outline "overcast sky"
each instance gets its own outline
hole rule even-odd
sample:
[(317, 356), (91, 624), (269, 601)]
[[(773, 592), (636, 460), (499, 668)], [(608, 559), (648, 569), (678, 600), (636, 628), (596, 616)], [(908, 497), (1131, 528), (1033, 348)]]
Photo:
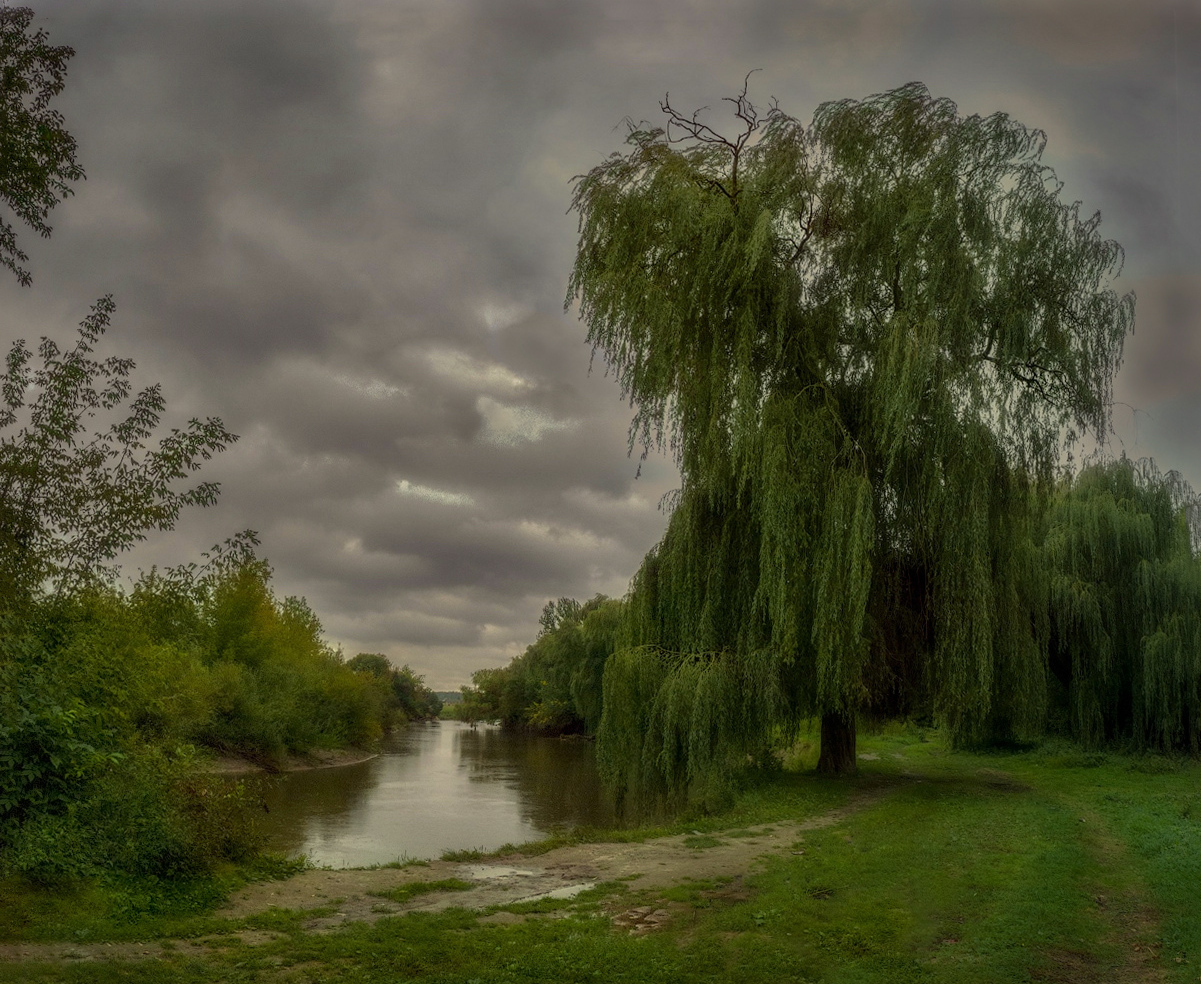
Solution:
[(53, 239), (24, 236), (35, 285), (0, 277), (0, 342), (48, 335), (66, 342), (94, 299), (111, 291), (118, 305), (109, 347), (138, 361), (137, 382), (163, 382), (172, 422), (216, 414), (242, 439), (204, 471), (224, 487), (218, 506), (191, 515), (126, 559), (126, 569), (184, 562), (244, 527), (258, 530), (280, 594), (304, 594), (346, 654), (376, 650), (412, 667), (437, 689), (458, 687), (479, 667), (504, 664), (533, 640), (541, 607), (553, 596), (619, 595), (667, 522), (657, 503), (678, 481), (668, 461), (627, 456), (628, 407), (584, 342), (585, 327), (562, 305), (576, 240), (570, 180), (622, 146), (624, 117), (654, 119), (666, 90), (676, 108), (713, 106), (712, 122), (752, 68), (751, 97), (807, 121), (822, 100), (870, 95), (918, 79), (968, 113), (1003, 111), (1050, 137), (1044, 159), (1128, 253), (1119, 288), (1137, 291), (1137, 326), (1117, 382), (1114, 449), (1148, 456), (1201, 485), (1201, 3), (1191, 0), (908, 2), (904, 0), (630, 0), (44, 0), (32, 4), (53, 42), (76, 48), (60, 107), (88, 178), (52, 215)]

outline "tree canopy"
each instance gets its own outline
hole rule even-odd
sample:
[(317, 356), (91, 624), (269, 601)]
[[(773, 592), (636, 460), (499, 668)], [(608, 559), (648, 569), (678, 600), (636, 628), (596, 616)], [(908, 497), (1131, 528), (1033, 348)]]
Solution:
[[(45, 30), (30, 31), (34, 11), (28, 8), (0, 5), (0, 198), (21, 221), (45, 238), (51, 234), (47, 216), (59, 201), (73, 193), (69, 183), (84, 178), (84, 171), (75, 161), (76, 141), (64, 127), (62, 115), (50, 107), (51, 100), (62, 92), (65, 84), (65, 65), (74, 52), (71, 47), (49, 45)], [(14, 226), (0, 217), (0, 265), (12, 271), (24, 286), (31, 282), (31, 274), (23, 266), (29, 256), (18, 247)]]
[(104, 296), (81, 324), (74, 345), (64, 350), (48, 337), (40, 340), (35, 367), (33, 353), (21, 339), (10, 347), (0, 379), (0, 604), (21, 600), (48, 583), (55, 590), (68, 589), (102, 574), (106, 564), (145, 536), (146, 530), (170, 530), (184, 507), (211, 505), (220, 490), (216, 482), (203, 481), (181, 487), (204, 462), (238, 439), (217, 418), (191, 419), (183, 428), (172, 428), (149, 450), (145, 445), (158, 428), (166, 404), (157, 383), (134, 394), (129, 378), (135, 362), (123, 357), (96, 358), (94, 350), (108, 326), (115, 304)]
[(1030, 501), (1047, 490), (1065, 444), (1108, 427), (1111, 380), (1133, 322), (1134, 296), (1113, 291), (1123, 251), (1099, 235), (1099, 218), (1060, 198), (1061, 184), (1041, 159), (1046, 139), (1005, 115), (961, 116), (954, 103), (915, 83), (872, 97), (823, 104), (807, 128), (774, 105), (763, 112), (743, 92), (729, 100), (739, 129), (730, 137), (664, 102), (665, 125), (631, 124), (628, 147), (576, 179), (573, 200), (581, 236), (567, 295), (634, 408), (630, 444), (670, 450), (683, 476), (667, 531), (633, 580), (626, 618), (630, 644), (607, 668), (601, 753), (616, 784), (645, 790), (678, 788), (747, 761), (775, 731), (815, 714), (822, 717), (822, 770), (853, 770), (855, 716), (926, 707), (957, 736), (1034, 726), (1045, 702), (1047, 619), (1034, 554)]

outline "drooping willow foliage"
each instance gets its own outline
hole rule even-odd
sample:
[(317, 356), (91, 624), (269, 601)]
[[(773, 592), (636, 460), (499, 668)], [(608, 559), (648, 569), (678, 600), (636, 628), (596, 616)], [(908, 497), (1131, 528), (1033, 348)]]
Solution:
[(1198, 501), (1176, 473), (1160, 474), (1151, 463), (1120, 460), (1087, 468), (1061, 490), (1048, 514), (1045, 544), (1051, 609), (1051, 670), (1066, 689), (1071, 731), (1086, 742), (1129, 741), (1137, 746), (1163, 749), (1184, 748), (1196, 753), (1201, 745), (1201, 563), (1194, 553)]
[(954, 104), (912, 84), (868, 99), (823, 104), (807, 129), (775, 107), (761, 114), (743, 94), (730, 100), (742, 131), (730, 139), (663, 103), (668, 125), (631, 127), (628, 154), (615, 154), (575, 182), (581, 236), (568, 294), (635, 411), (629, 440), (673, 452), (684, 479), (667, 532), (633, 582), (627, 610), (627, 647), (607, 668), (600, 752), (612, 781), (633, 790), (675, 789), (747, 759), (776, 731), (815, 713), (850, 733), (850, 755), (830, 768), (854, 768), (854, 715), (927, 706), (961, 738), (992, 727), (1020, 731), (1040, 726), (1046, 691), (1047, 620), (1033, 506), (1048, 490), (1063, 440), (1107, 427), (1110, 387), (1133, 316), (1134, 297), (1112, 291), (1122, 250), (1098, 235), (1098, 220), (1059, 200), (1060, 183), (1040, 160), (1046, 137), (1001, 115), (960, 117)]

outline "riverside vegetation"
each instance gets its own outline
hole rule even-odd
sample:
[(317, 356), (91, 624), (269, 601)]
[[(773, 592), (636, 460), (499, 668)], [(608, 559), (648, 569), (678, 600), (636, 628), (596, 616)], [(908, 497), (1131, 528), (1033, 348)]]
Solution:
[[(216, 483), (192, 480), (194, 471), (237, 439), (218, 418), (194, 419), (157, 437), (166, 404), (157, 384), (133, 391), (133, 359), (95, 356), (116, 309), (107, 295), (85, 316), (71, 345), (43, 337), (34, 350), (18, 339), (5, 355), (0, 388), (0, 897), (21, 896), (26, 883), (53, 891), (82, 878), (112, 904), (146, 912), (177, 898), (209, 898), (237, 872), (281, 865), (259, 855), (254, 820), (262, 810), (250, 783), (205, 774), (213, 752), (240, 755), (270, 768), (315, 749), (367, 746), (406, 717), (436, 716), (440, 702), (407, 667), (396, 670), (379, 654), (362, 654), (347, 662), (323, 641), (320, 621), (301, 598), (275, 596), (268, 564), (256, 556), (254, 532), (241, 533), (206, 555), (204, 563), (150, 570), (122, 589), (112, 561), (150, 531), (171, 529), (182, 510), (216, 501)], [(50, 104), (62, 90), (71, 49), (52, 45), (27, 8), (0, 7), (0, 137), (0, 198), (29, 228), (48, 236), (48, 214), (84, 174), (75, 160), (75, 142)], [(27, 287), (32, 280), (12, 225), (0, 221), (0, 261)]]
[[(596, 735), (601, 769), (630, 812), (666, 808), (674, 826), (564, 837), (636, 840), (674, 831), (701, 854), (770, 824), (816, 820), (796, 842), (735, 879), (647, 889), (634, 876), (575, 898), (508, 906), (508, 925), (459, 908), (381, 917), (318, 934), (311, 910), (220, 916), (219, 905), (245, 879), (293, 873), (301, 866), (257, 852), (254, 783), (204, 774), (206, 752), (233, 751), (270, 765), (312, 749), (368, 744), (405, 716), (437, 714), (438, 702), (415, 675), (372, 653), (343, 661), (302, 599), (276, 597), (253, 534), (237, 535), (198, 564), (149, 571), (121, 589), (113, 561), (150, 531), (170, 529), (184, 508), (211, 505), (219, 489), (192, 474), (236, 439), (217, 418), (191, 421), (157, 439), (166, 405), (158, 386), (132, 391), (132, 360), (93, 356), (116, 308), (101, 297), (69, 346), (13, 344), (0, 382), (0, 932), (10, 940), (94, 943), (163, 939), (153, 963), (0, 963), (0, 980), (724, 980), (1194, 980), (1198, 971), (1196, 754), (1201, 746), (1201, 585), (1194, 494), (1176, 474), (1121, 458), (1062, 468), (1078, 434), (1107, 434), (1110, 390), (1135, 301), (1112, 290), (1122, 251), (1068, 203), (1041, 157), (1046, 137), (1001, 115), (967, 118), (917, 84), (864, 100), (825, 104), (809, 125), (733, 97), (740, 132), (730, 138), (665, 103), (666, 126), (633, 125), (628, 155), (615, 155), (576, 181), (581, 238), (569, 293), (636, 410), (631, 442), (672, 451), (684, 477), (663, 541), (647, 555), (625, 598), (548, 604), (538, 639), (509, 666), (478, 673), (454, 713), (542, 731)], [(1, 200), (35, 232), (83, 173), (53, 102), (72, 51), (51, 45), (27, 8), (0, 6)], [(654, 934), (616, 934), (608, 917), (650, 909), (666, 913)], [(0, 221), (0, 264), (30, 283), (12, 224)], [(451, 877), (382, 898), (396, 906), (464, 887)]]

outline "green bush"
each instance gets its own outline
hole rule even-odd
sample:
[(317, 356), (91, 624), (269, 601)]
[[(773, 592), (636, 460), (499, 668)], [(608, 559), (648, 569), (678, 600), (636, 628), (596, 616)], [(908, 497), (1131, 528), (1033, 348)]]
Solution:
[(186, 755), (171, 757), (159, 748), (145, 747), (115, 763), (91, 780), (64, 809), (43, 811), (31, 817), (15, 831), (4, 867), (40, 883), (85, 876), (118, 875), (146, 878), (187, 879), (211, 873), (220, 862), (246, 860), (260, 845), (254, 804), (243, 783), (197, 773), (195, 761)]
[(87, 705), (80, 696), (63, 686), (34, 639), (0, 632), (0, 848), (4, 847), (11, 834), (27, 817), (47, 812), (59, 812), (78, 799), (81, 790), (98, 770), (120, 759), (114, 740), (114, 729), (107, 727), (101, 709)]
[(320, 621), (300, 598), (277, 599), (269, 587), (270, 567), (242, 551), (202, 568), (189, 567), (144, 575), (130, 593), (95, 586), (64, 596), (42, 599), (0, 622), (0, 869), (43, 881), (85, 876), (184, 879), (203, 875), (225, 861), (246, 859), (256, 850), (258, 805), (249, 786), (202, 774), (196, 745), (249, 756), (269, 765), (310, 749), (369, 744), (381, 735), (396, 700), (390, 681), (355, 672), (322, 640)]

